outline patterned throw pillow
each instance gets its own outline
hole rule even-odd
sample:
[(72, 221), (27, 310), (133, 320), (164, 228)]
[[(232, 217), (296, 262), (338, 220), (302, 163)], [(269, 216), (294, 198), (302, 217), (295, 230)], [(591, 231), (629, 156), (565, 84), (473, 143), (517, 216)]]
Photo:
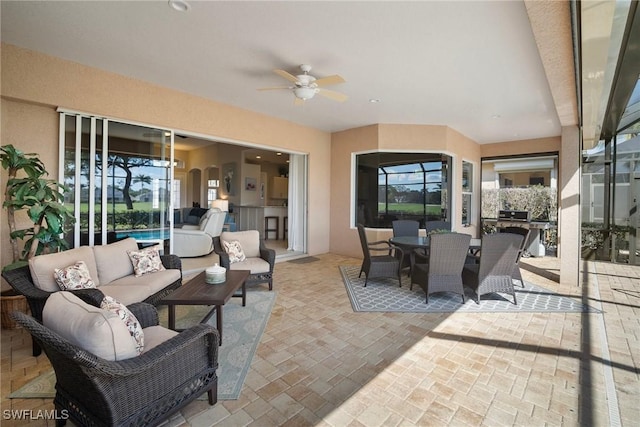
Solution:
[(145, 274), (165, 270), (159, 254), (159, 250), (155, 247), (151, 247), (143, 250), (135, 251), (128, 250), (127, 252), (133, 265), (135, 276), (141, 276)]
[(229, 256), (230, 263), (241, 262), (245, 260), (246, 258), (245, 254), (239, 241), (235, 240), (230, 242), (224, 241), (222, 242), (225, 250)]
[(143, 329), (138, 320), (135, 316), (126, 306), (110, 296), (105, 296), (99, 308), (113, 312), (115, 314), (123, 321), (136, 344), (136, 350), (138, 355), (142, 354), (144, 347), (144, 336)]
[(96, 286), (90, 275), (87, 265), (84, 261), (79, 261), (74, 264), (61, 269), (58, 268), (54, 269), (54, 278), (61, 290), (73, 290), (91, 288), (96, 288)]

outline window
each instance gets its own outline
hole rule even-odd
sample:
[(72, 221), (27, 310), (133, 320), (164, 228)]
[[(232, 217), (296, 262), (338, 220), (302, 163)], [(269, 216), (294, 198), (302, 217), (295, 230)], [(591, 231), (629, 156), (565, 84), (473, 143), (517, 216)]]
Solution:
[[(217, 179), (209, 179), (207, 182), (207, 206), (211, 206), (212, 201), (216, 200), (218, 197), (217, 198), (219, 184), (219, 180)], [(217, 169), (216, 172), (217, 174)]]
[(356, 216), (355, 221), (368, 227), (379, 228), (390, 228), (394, 219), (413, 219), (419, 221), (424, 228), (424, 221), (445, 219), (449, 221), (447, 196), (451, 157), (437, 153), (384, 153), (357, 154), (356, 161), (357, 173)]
[(472, 216), (472, 202), (473, 180), (473, 166), (470, 162), (463, 161), (462, 164), (462, 225), (470, 225)]

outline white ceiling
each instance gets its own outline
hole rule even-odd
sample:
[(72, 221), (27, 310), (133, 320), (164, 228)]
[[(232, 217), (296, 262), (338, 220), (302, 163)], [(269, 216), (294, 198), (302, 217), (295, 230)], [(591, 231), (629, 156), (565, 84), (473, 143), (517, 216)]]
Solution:
[[(48, 54), (330, 132), (378, 123), (428, 124), (446, 125), (481, 143), (559, 136), (560, 124), (523, 1), (474, 1), (352, 2), (190, 1), (191, 9), (183, 14), (170, 8), (167, 1), (49, 1), (35, 2), (1, 1), (1, 41)], [(344, 76), (346, 83), (329, 88), (350, 96), (343, 104), (318, 96), (297, 107), (292, 93), (285, 91), (258, 92), (257, 88), (287, 84), (273, 69), (284, 69), (295, 75), (299, 64), (312, 64), (312, 74), (319, 78), (334, 74)], [(368, 102), (375, 97), (380, 103)]]

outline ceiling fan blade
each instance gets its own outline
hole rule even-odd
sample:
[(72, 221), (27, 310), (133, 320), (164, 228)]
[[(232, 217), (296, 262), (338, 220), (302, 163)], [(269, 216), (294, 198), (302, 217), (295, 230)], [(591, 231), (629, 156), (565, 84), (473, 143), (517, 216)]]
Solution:
[(299, 80), (296, 77), (289, 73), (283, 70), (282, 70), (277, 69), (273, 71), (280, 76), (294, 83), (295, 83)]
[(345, 102), (348, 98), (348, 96), (339, 92), (334, 91), (326, 89), (319, 89), (318, 94), (322, 96), (326, 97), (339, 102)]
[(292, 88), (288, 86), (278, 86), (276, 87), (272, 87), (258, 88), (257, 90), (261, 91), (272, 90), (290, 89)]
[(332, 75), (315, 80), (315, 83), (319, 86), (325, 86), (338, 84), (347, 82), (341, 76), (337, 75)]

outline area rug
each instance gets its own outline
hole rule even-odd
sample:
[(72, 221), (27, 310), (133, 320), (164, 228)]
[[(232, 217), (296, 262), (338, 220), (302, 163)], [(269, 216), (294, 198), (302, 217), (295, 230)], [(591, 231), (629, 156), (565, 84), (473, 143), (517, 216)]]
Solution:
[(399, 287), (396, 279), (378, 278), (369, 280), (364, 288), (365, 274), (359, 279), (360, 266), (339, 266), (352, 307), (355, 312), (398, 312), (421, 313), (464, 312), (599, 312), (599, 310), (583, 304), (577, 299), (561, 296), (547, 289), (525, 281), (525, 287), (515, 286), (517, 305), (513, 304), (511, 295), (494, 294), (483, 295), (478, 305), (475, 301), (475, 294), (469, 289), (465, 287), (465, 304), (462, 303), (462, 298), (459, 294), (447, 293), (430, 294), (428, 304), (425, 303), (425, 293), (419, 285), (414, 284), (413, 291), (409, 289), (410, 279), (403, 274), (402, 280), (403, 286)]
[[(276, 296), (276, 291), (247, 290), (247, 306), (242, 307), (240, 298), (234, 298), (227, 303), (223, 310), (223, 318), (224, 324), (222, 345), (219, 350), (218, 359), (219, 364), (218, 375), (218, 400), (235, 400), (239, 397), (254, 355), (268, 321)], [(55, 373), (51, 370), (41, 375), (9, 395), (9, 398), (53, 398), (55, 394)], [(203, 318), (210, 308), (205, 306), (178, 306), (176, 315), (177, 317), (176, 328), (183, 328), (196, 323)], [(160, 306), (158, 310), (160, 323), (166, 326), (167, 322), (167, 308)], [(215, 315), (208, 322), (215, 326)], [(205, 394), (201, 399), (207, 399)]]

